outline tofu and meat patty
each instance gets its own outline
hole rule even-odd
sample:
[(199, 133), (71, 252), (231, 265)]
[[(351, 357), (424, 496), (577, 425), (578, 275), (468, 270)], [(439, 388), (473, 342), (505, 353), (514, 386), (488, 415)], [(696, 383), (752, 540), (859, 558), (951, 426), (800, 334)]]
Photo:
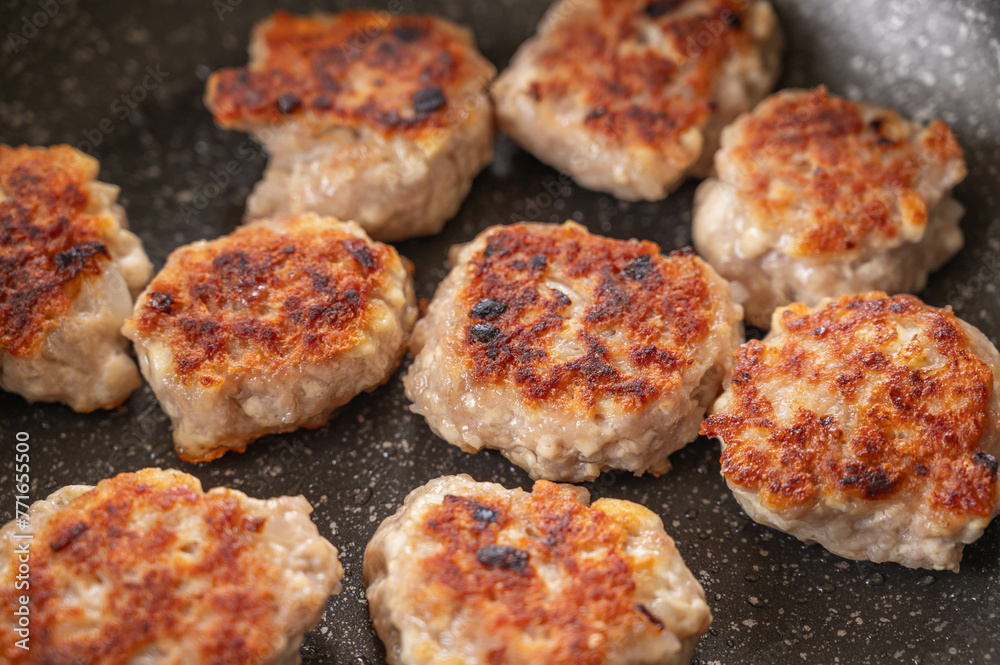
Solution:
[[(257, 500), (232, 489), (216, 488), (204, 493), (198, 479), (174, 470), (147, 469), (102, 481), (95, 486), (68, 486), (33, 504), (28, 512), (33, 538), (30, 542), (30, 651), (17, 647), (13, 621), (0, 621), (0, 660), (11, 665), (45, 665), (53, 663), (92, 665), (298, 665), (303, 635), (317, 624), (329, 596), (338, 593), (343, 572), (336, 548), (322, 537), (309, 517), (312, 508), (303, 496)], [(25, 591), (18, 589), (17, 523), (13, 521), (0, 531), (0, 608), (11, 617)]]
[(440, 286), (424, 317), (416, 325), (411, 346), (415, 359), (404, 379), (405, 393), (436, 434), (469, 453), (494, 448), (537, 478), (571, 481), (591, 480), (608, 468), (659, 474), (669, 470), (669, 455), (696, 438), (703, 414), (719, 393), (742, 338), (742, 309), (731, 301), (729, 285), (688, 249), (662, 256), (656, 243), (610, 239), (588, 233), (584, 227), (569, 221), (562, 225), (526, 223), (488, 228), (469, 244), (452, 248), (452, 270)]
[(120, 405), (142, 382), (119, 329), (123, 320), (131, 313), (133, 298), (149, 280), (152, 267), (137, 236), (129, 232), (124, 209), (116, 203), (119, 188), (96, 180), (99, 162), (69, 146), (59, 145), (48, 148), (0, 146), (0, 387), (34, 401), (59, 401), (82, 413)]
[(939, 268), (964, 245), (959, 222), (964, 210), (950, 192), (967, 174), (962, 151), (951, 130), (941, 120), (924, 124), (908, 121), (893, 110), (838, 98), (821, 87), (813, 90), (786, 90), (773, 95), (725, 130), (715, 161), (718, 177), (704, 182), (696, 193), (693, 227), (694, 246), (726, 278), (738, 284), (737, 299), (744, 303), (748, 322), (765, 328), (774, 309), (796, 301), (814, 307), (822, 298), (879, 290), (891, 293), (916, 293), (926, 285), (928, 274)]
[(739, 504), (755, 520), (847, 558), (877, 562), (894, 561), (909, 567), (958, 570), (964, 546), (978, 539), (1000, 507), (996, 465), (1000, 454), (1000, 354), (982, 333), (947, 310), (927, 306), (914, 297), (872, 293), (825, 300), (812, 310), (799, 302), (775, 312), (770, 333), (761, 341), (749, 341), (739, 349), (730, 384), (703, 425), (702, 433), (722, 440), (722, 471)]
[(401, 359), (417, 314), (410, 264), (391, 247), (370, 240), (359, 226), (313, 215), (258, 220), (214, 241), (201, 241), (176, 249), (139, 299), (133, 315), (124, 323), (124, 334), (134, 342), (141, 370), (173, 424), (174, 443), (181, 458), (192, 462), (209, 461), (232, 449), (242, 451), (249, 442), (266, 434), (324, 425), (332, 411), (363, 391), (373, 390), (387, 380)]
[(573, 177), (580, 185), (628, 200), (656, 200), (664, 198), (688, 176), (705, 177), (710, 172), (721, 129), (759, 102), (773, 87), (779, 74), (782, 39), (772, 6), (764, 0), (561, 0), (550, 9), (534, 37), (523, 44), (492, 87), (499, 127), (540, 160)]
[(394, 16), (384, 12), (353, 11), (334, 15), (318, 13), (304, 18), (279, 11), (256, 26), (251, 38), (249, 66), (219, 70), (207, 81), (206, 104), (222, 127), (250, 131), (271, 155), (264, 177), (247, 200), (246, 219), (310, 212), (357, 221), (374, 239), (392, 241), (436, 233), (454, 216), (469, 190), (474, 176), (493, 159), (493, 112), (487, 89), (496, 69), (477, 50), (471, 32), (444, 19), (427, 16)]
[(475, 481), (464, 475), (439, 478), (412, 492), (397, 513), (384, 521), (366, 549), (363, 568), (371, 614), (390, 665), (486, 664), (529, 665), (688, 665), (700, 636), (707, 631), (712, 618), (702, 588), (686, 566), (658, 516), (636, 503), (604, 497), (591, 504), (586, 489), (538, 480), (531, 492)]

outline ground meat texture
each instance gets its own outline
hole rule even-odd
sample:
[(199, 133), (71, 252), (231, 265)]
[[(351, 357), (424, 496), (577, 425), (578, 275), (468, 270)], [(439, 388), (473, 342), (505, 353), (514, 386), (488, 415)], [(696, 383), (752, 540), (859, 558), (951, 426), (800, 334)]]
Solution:
[[(321, 536), (309, 517), (311, 506), (302, 496), (256, 500), (232, 489), (217, 488), (204, 493), (198, 479), (174, 470), (147, 469), (101, 481), (96, 487), (69, 486), (32, 505), (28, 512), (34, 536), (31, 542), (31, 650), (16, 648), (12, 622), (0, 622), (0, 660), (11, 665), (47, 665), (54, 662), (89, 665), (210, 665), (223, 662), (233, 665), (298, 665), (303, 634), (315, 626), (330, 595), (338, 593), (343, 572), (334, 547)], [(0, 608), (11, 616), (23, 591), (15, 589), (17, 524), (13, 521), (0, 531)]]
[(133, 315), (125, 322), (124, 333), (135, 342), (140, 367), (173, 423), (174, 440), (179, 456), (188, 461), (208, 461), (266, 434), (323, 425), (332, 411), (363, 391), (372, 390), (388, 379), (402, 357), (417, 313), (410, 264), (391, 247), (371, 241), (357, 225), (309, 214), (261, 220), (211, 242), (201, 241), (175, 250), (137, 303)]
[(453, 268), (415, 329), (411, 349), (416, 357), (404, 380), (407, 395), (435, 432), (468, 452), (494, 447), (537, 478), (573, 481), (591, 479), (610, 467), (659, 474), (669, 469), (668, 455), (694, 439), (705, 409), (717, 395), (742, 336), (741, 309), (732, 303), (727, 284), (687, 249), (662, 256), (654, 243), (615, 240), (589, 234), (582, 226), (569, 222), (563, 225), (525, 223), (488, 229), (468, 245), (453, 249)]
[(264, 177), (247, 200), (246, 219), (310, 212), (354, 220), (377, 240), (397, 240), (435, 233), (455, 214), (470, 189), (473, 177), (492, 159), (493, 112), (486, 89), (496, 70), (477, 50), (471, 32), (443, 19), (427, 16), (398, 16), (383, 12), (358, 11), (297, 17), (280, 11), (256, 25), (251, 41), (249, 66), (219, 70), (208, 81), (205, 100), (220, 126), (251, 131), (271, 155)]
[(703, 177), (709, 173), (720, 130), (738, 115), (750, 109), (772, 89), (780, 68), (781, 38), (772, 6), (766, 1), (698, 0), (653, 3), (648, 0), (561, 0), (550, 9), (535, 35), (518, 50), (511, 62), (492, 87), (500, 127), (528, 151), (590, 189), (609, 192), (624, 200), (655, 200), (663, 198), (688, 175)]
[(465, 475), (439, 478), (412, 492), (401, 509), (382, 523), (365, 551), (364, 576), (372, 617), (390, 665), (425, 665), (458, 662), (465, 664), (630, 665), (677, 665), (689, 663), (698, 638), (709, 628), (711, 617), (702, 588), (685, 565), (657, 515), (627, 500), (601, 499), (590, 505), (588, 493), (581, 488), (538, 481), (531, 492), (478, 482)]
[(149, 280), (152, 267), (137, 236), (128, 231), (124, 209), (116, 203), (118, 187), (97, 181), (98, 161), (65, 145), (46, 148), (0, 146), (0, 387), (34, 401), (60, 401), (81, 412), (117, 407), (141, 384), (138, 371), (126, 351), (127, 343), (118, 330), (131, 309), (132, 299)]
[(723, 131), (722, 146), (716, 157), (717, 178), (702, 183), (696, 195), (693, 228), (694, 247), (725, 277), (737, 284), (736, 296), (745, 306), (748, 323), (767, 328), (774, 308), (798, 301), (813, 306), (822, 298), (879, 289), (890, 293), (917, 292), (925, 286), (928, 274), (941, 266), (963, 246), (963, 236), (958, 224), (964, 210), (951, 196), (951, 189), (965, 177), (966, 168), (961, 149), (950, 129), (940, 120), (923, 125), (905, 120), (893, 110), (837, 98), (821, 87), (814, 90), (786, 90), (772, 96)]
[(776, 311), (773, 330), (761, 341), (750, 341), (739, 350), (730, 385), (702, 426), (702, 433), (723, 441), (722, 471), (740, 503), (752, 518), (851, 559), (898, 562), (906, 566), (957, 570), (964, 546), (976, 540), (1000, 508), (996, 464), (1000, 451), (1000, 355), (982, 333), (945, 310), (927, 306), (914, 297), (871, 293), (824, 301), (813, 310), (799, 303)]

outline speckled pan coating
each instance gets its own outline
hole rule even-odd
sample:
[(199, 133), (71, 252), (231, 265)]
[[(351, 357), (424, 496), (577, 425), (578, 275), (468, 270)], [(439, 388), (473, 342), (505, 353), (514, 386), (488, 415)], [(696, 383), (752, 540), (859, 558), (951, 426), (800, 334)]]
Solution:
[[(265, 160), (245, 136), (216, 129), (200, 100), (209, 71), (243, 63), (251, 24), (278, 7), (226, 1), (221, 18), (211, 3), (186, 0), (177, 4), (68, 3), (14, 53), (6, 44), (0, 51), (0, 138), (11, 144), (80, 143), (102, 161), (102, 178), (122, 186), (121, 200), (157, 269), (175, 246), (230, 232), (239, 224), (246, 196), (259, 177)], [(1000, 613), (1000, 524), (994, 523), (976, 544), (967, 548), (959, 575), (848, 562), (751, 522), (739, 509), (718, 473), (719, 447), (701, 438), (674, 456), (674, 470), (664, 479), (606, 475), (587, 485), (593, 495), (627, 498), (657, 511), (704, 590), (716, 620), (695, 654), (695, 662), (740, 665), (747, 663), (913, 663), (997, 662), (1000, 657), (1000, 635), (988, 630)], [(324, 428), (262, 439), (247, 453), (197, 467), (179, 463), (172, 449), (168, 424), (147, 387), (137, 391), (120, 411), (80, 416), (59, 405), (27, 405), (20, 397), (0, 394), (0, 502), (3, 522), (13, 515), (13, 435), (22, 430), (30, 435), (34, 500), (66, 484), (90, 484), (119, 472), (153, 466), (174, 466), (199, 476), (207, 487), (226, 485), (256, 496), (305, 494), (321, 533), (337, 545), (346, 569), (343, 593), (332, 600), (318, 630), (307, 636), (302, 660), (308, 665), (380, 665), (383, 661), (362, 600), (361, 552), (382, 519), (393, 513), (408, 491), (439, 475), (461, 473), (511, 486), (531, 487), (528, 478), (493, 452), (472, 457), (436, 438), (417, 415), (409, 413), (398, 373), (385, 387), (352, 402)], [(959, 316), (1000, 342), (1000, 196), (996, 184), (1000, 158), (996, 35), (1000, 34), (1000, 8), (991, 0), (967, 0), (958, 7), (921, 0), (832, 3), (823, 0), (774, 0), (788, 43), (782, 87), (827, 84), (832, 92), (895, 108), (915, 119), (940, 117), (953, 128), (968, 158), (970, 176), (955, 191), (965, 208), (966, 247), (932, 280), (920, 297), (936, 307), (951, 303)], [(399, 244), (400, 253), (414, 259), (419, 297), (429, 298), (444, 274), (447, 249), (493, 224), (530, 219), (559, 222), (572, 217), (604, 236), (649, 238), (668, 250), (688, 245), (693, 182), (662, 203), (621, 205), (609, 196), (586, 192), (501, 139), (495, 161), (478, 179), (461, 212), (440, 236)], [(376, 9), (439, 13), (473, 28), (483, 52), (500, 68), (535, 28), (548, 3), (543, 0), (496, 3), (374, 0), (365, 4)], [(19, 33), (40, 5), (30, 2), (0, 8), (0, 25)], [(308, 12), (316, 6), (302, 2), (285, 5), (289, 11)], [(348, 4), (339, 1), (323, 8), (336, 12)]]

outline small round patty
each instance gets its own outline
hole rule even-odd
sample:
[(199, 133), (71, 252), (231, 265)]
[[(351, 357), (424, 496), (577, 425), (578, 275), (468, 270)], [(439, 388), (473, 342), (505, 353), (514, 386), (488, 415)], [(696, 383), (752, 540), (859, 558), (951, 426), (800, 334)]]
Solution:
[(138, 370), (126, 351), (127, 343), (120, 333), (121, 322), (131, 310), (132, 299), (150, 279), (152, 267), (137, 236), (129, 232), (124, 209), (116, 203), (119, 188), (96, 180), (100, 168), (97, 160), (65, 144), (45, 148), (0, 146), (0, 386), (33, 401), (60, 401), (81, 412), (118, 407), (141, 382)]
[(694, 245), (725, 278), (738, 283), (749, 323), (766, 328), (774, 308), (798, 301), (813, 306), (823, 298), (877, 290), (893, 293), (916, 293), (925, 286), (928, 274), (941, 266), (962, 247), (963, 237), (958, 224), (964, 210), (951, 196), (951, 189), (966, 176), (962, 150), (950, 129), (940, 120), (923, 125), (904, 119), (894, 110), (839, 98), (820, 87), (813, 90), (785, 90), (772, 95), (725, 130), (715, 160), (718, 177), (702, 183), (696, 195), (693, 228)]
[(438, 478), (412, 492), (401, 509), (383, 522), (365, 551), (364, 574), (370, 608), (377, 632), (385, 644), (389, 665), (428, 665), (432, 663), (581, 665), (688, 664), (697, 641), (712, 621), (703, 590), (686, 566), (658, 516), (645, 508), (627, 501), (604, 498), (590, 504), (586, 489), (537, 481), (531, 493), (490, 483), (478, 483), (463, 475)]
[(69, 486), (32, 505), (27, 514), (30, 522), (30, 587), (15, 587), (19, 564), (17, 533), (25, 530), (13, 521), (0, 531), (0, 606), (7, 617), (13, 616), (22, 595), (30, 595), (30, 651), (15, 647), (14, 622), (0, 621), (0, 660), (8, 664), (71, 663), (78, 665), (207, 665), (224, 662), (230, 665), (291, 665), (298, 662), (303, 634), (316, 624), (330, 595), (338, 593), (343, 572), (334, 547), (321, 537), (309, 517), (311, 507), (303, 497), (282, 497), (261, 502), (232, 489), (216, 488), (204, 493), (198, 479), (175, 470), (147, 469), (101, 481), (96, 487)]
[(323, 425), (332, 411), (362, 391), (374, 389), (387, 379), (400, 360), (417, 314), (410, 266), (392, 247), (371, 241), (356, 224), (310, 215), (261, 220), (211, 242), (201, 241), (176, 249), (138, 301), (133, 316), (125, 322), (124, 334), (135, 342), (140, 367), (172, 421), (179, 456), (188, 461), (209, 461), (231, 449), (243, 450), (249, 442), (265, 434)]
[(584, 227), (569, 221), (562, 225), (524, 223), (487, 229), (468, 245), (453, 249), (454, 268), (440, 286), (425, 316), (416, 326), (411, 348), (416, 357), (404, 380), (407, 396), (436, 433), (469, 453), (493, 447), (537, 478), (576, 481), (595, 478), (602, 470), (616, 468), (659, 474), (669, 469), (668, 456), (696, 437), (701, 417), (720, 389), (742, 335), (741, 309), (731, 301), (728, 285), (688, 249), (661, 255), (655, 243), (609, 239), (588, 233)]
[(897, 562), (908, 566), (957, 570), (964, 545), (977, 539), (1000, 508), (996, 463), (1000, 452), (1000, 355), (983, 334), (945, 309), (932, 308), (913, 297), (872, 293), (825, 301), (812, 310), (799, 303), (776, 311), (772, 332), (762, 341), (749, 341), (739, 349), (730, 385), (702, 426), (702, 433), (723, 441), (722, 471), (740, 504), (755, 519), (848, 558)]
[(205, 103), (221, 126), (250, 131), (266, 148), (270, 158), (264, 177), (247, 199), (246, 219), (310, 212), (356, 221), (375, 239), (391, 241), (435, 233), (457, 212), (476, 174), (491, 161), (493, 148), (493, 111), (487, 88), (497, 70), (477, 49), (472, 32), (440, 17), (362, 11), (295, 16), (279, 10), (254, 26), (248, 66), (215, 71), (206, 85)]
[(563, 0), (552, 5), (534, 36), (522, 45), (492, 87), (499, 127), (541, 160), (570, 175), (582, 185), (627, 200), (659, 200), (667, 195), (689, 175), (704, 177), (709, 172), (721, 129), (742, 113), (748, 111), (770, 91), (778, 78), (782, 40), (774, 10), (767, 0)]

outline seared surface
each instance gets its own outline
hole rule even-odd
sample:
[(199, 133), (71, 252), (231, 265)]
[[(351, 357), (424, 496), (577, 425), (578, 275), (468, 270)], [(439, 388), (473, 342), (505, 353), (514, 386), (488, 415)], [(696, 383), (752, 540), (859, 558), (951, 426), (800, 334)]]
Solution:
[(473, 483), (468, 476), (442, 477), (411, 493), (402, 509), (383, 523), (365, 553), (365, 576), (374, 624), (386, 644), (390, 664), (445, 663), (460, 657), (462, 663), (548, 663), (553, 665), (631, 663), (688, 663), (693, 646), (711, 621), (702, 590), (679, 557), (659, 518), (638, 504), (604, 498), (590, 506), (586, 490), (539, 481), (530, 494), (489, 483)]
[(359, 11), (296, 17), (280, 11), (255, 26), (250, 47), (251, 61), (246, 68), (224, 69), (211, 76), (204, 100), (222, 126), (250, 130), (271, 154), (267, 171), (247, 201), (246, 220), (286, 214), (316, 213), (356, 221), (375, 239), (393, 241), (435, 233), (457, 212), (476, 174), (491, 161), (493, 145), (493, 112), (486, 89), (496, 70), (477, 50), (471, 32), (446, 20), (427, 16), (398, 16), (383, 12)]
[(152, 268), (137, 237), (128, 232), (124, 211), (116, 202), (118, 188), (95, 180), (100, 166), (94, 159), (66, 145), (41, 148), (0, 146), (0, 385), (33, 401), (63, 401), (80, 412), (117, 406), (140, 384), (136, 368), (125, 352), (125, 342), (117, 329), (132, 306), (131, 298), (148, 280)]
[(114, 222), (108, 215), (93, 214), (91, 208), (90, 185), (97, 175), (97, 162), (68, 146), (55, 146), (49, 149), (0, 145), (0, 277), (3, 287), (0, 291), (0, 348), (14, 355), (26, 355), (35, 350), (58, 316), (67, 313), (83, 279), (100, 274), (111, 257), (104, 240)]
[(893, 110), (838, 98), (821, 87), (813, 90), (786, 90), (773, 95), (725, 130), (716, 160), (717, 177), (700, 185), (695, 202), (693, 233), (695, 246), (724, 277), (741, 285), (748, 321), (765, 328), (774, 308), (796, 301), (815, 306), (821, 298), (875, 290), (916, 293), (924, 288), (929, 273), (941, 267), (964, 243), (958, 224), (964, 210), (951, 196), (951, 190), (967, 173), (962, 151), (950, 129), (940, 120), (923, 125), (906, 120)]
[(892, 246), (922, 238), (930, 210), (951, 187), (963, 178), (966, 172), (962, 150), (949, 127), (937, 119), (925, 127), (915, 126), (892, 110), (859, 104), (831, 95), (822, 87), (809, 91), (785, 91), (769, 98), (735, 126), (731, 138), (717, 158), (722, 164), (718, 169), (723, 180), (737, 187), (756, 225), (781, 231), (780, 250), (792, 256), (810, 256), (844, 252), (870, 246)]
[(468, 33), (446, 20), (427, 16), (397, 16), (371, 11), (351, 11), (333, 15), (294, 16), (280, 10), (258, 26), (249, 66), (223, 69), (213, 74), (207, 85), (206, 102), (219, 123), (227, 127), (247, 128), (301, 118), (313, 123), (350, 127), (364, 125), (385, 135), (400, 134), (416, 141), (457, 123), (453, 106), (467, 102), (470, 85), (483, 87), (493, 76), (492, 67), (478, 54)]
[(662, 256), (654, 243), (616, 240), (589, 234), (583, 227), (570, 222), (560, 225), (525, 223), (488, 229), (467, 246), (453, 250), (454, 269), (439, 288), (425, 318), (418, 322), (411, 347), (416, 358), (403, 382), (416, 412), (425, 416), (434, 432), (471, 453), (485, 447), (498, 449), (537, 478), (576, 480), (593, 478), (608, 467), (663, 474), (669, 467), (668, 456), (693, 439), (705, 408), (717, 394), (742, 334), (740, 309), (731, 302), (728, 286), (688, 249)]
[(312, 215), (258, 221), (212, 242), (202, 241), (176, 250), (142, 296), (123, 330), (135, 343), (141, 369), (174, 423), (174, 439), (181, 457), (190, 461), (207, 461), (231, 449), (243, 450), (248, 442), (268, 433), (322, 425), (334, 408), (386, 381), (400, 360), (417, 312), (409, 265), (389, 246), (371, 241), (358, 226)]
[(731, 0), (674, 0), (663, 2), (640, 0), (565, 0), (551, 8), (536, 37), (524, 44), (493, 88), (501, 127), (539, 158), (574, 175), (582, 184), (628, 199), (661, 199), (703, 155), (702, 170), (709, 165), (721, 127), (762, 98), (776, 80), (780, 40), (774, 15), (767, 2), (739, 2)]
[[(197, 479), (179, 472), (150, 469), (117, 476), (94, 487), (68, 487), (32, 507), (33, 539), (30, 543), (31, 651), (16, 648), (10, 622), (0, 624), (4, 661), (13, 664), (77, 663), (83, 665), (180, 665), (297, 663), (301, 634), (316, 622), (329, 594), (338, 592), (342, 572), (335, 548), (319, 536), (307, 515), (312, 510), (302, 497), (257, 501), (230, 489), (216, 489), (204, 494)], [(15, 589), (16, 561), (12, 554), (18, 525), (11, 523), (0, 534), (5, 553), (0, 562), (0, 605), (10, 614), (22, 592)]]
[[(480, 382), (517, 385), (523, 400), (542, 402), (569, 410), (593, 408), (598, 396), (614, 398), (626, 412), (644, 405), (680, 384), (680, 370), (693, 363), (692, 355), (710, 331), (716, 303), (701, 262), (687, 249), (663, 257), (654, 242), (624, 242), (592, 235), (571, 223), (558, 228), (524, 224), (496, 229), (468, 266), (472, 280), (458, 295), (467, 308), (462, 350), (473, 376)], [(572, 336), (584, 353), (568, 361), (552, 352), (559, 337)], [(576, 301), (557, 287), (562, 280), (584, 299)], [(575, 318), (571, 336), (565, 319)]]
[[(902, 505), (914, 523), (912, 539), (922, 538), (920, 522), (934, 524), (934, 537), (955, 536), (970, 522), (978, 524), (978, 534), (1000, 506), (997, 487), (997, 457), (1000, 453), (1000, 399), (997, 395), (999, 360), (996, 350), (978, 331), (962, 323), (950, 311), (928, 307), (912, 296), (889, 297), (877, 292), (862, 296), (845, 296), (811, 310), (800, 303), (776, 312), (772, 333), (761, 342), (751, 341), (739, 348), (730, 386), (702, 427), (702, 433), (723, 440), (722, 470), (731, 486), (754, 493), (761, 510), (796, 519), (824, 504), (850, 507), (849, 512), (874, 514), (890, 504)], [(947, 559), (930, 563), (957, 565), (961, 546)], [(823, 543), (835, 552), (846, 543)]]
[(390, 280), (389, 269), (400, 261), (398, 255), (387, 245), (372, 243), (331, 223), (326, 226), (307, 218), (289, 221), (284, 227), (261, 225), (244, 227), (225, 238), (178, 249), (171, 256), (168, 266), (153, 279), (129, 324), (137, 335), (168, 338), (180, 379), (211, 387), (243, 367), (274, 371), (281, 366), (328, 359), (361, 343), (371, 314), (371, 297)]

